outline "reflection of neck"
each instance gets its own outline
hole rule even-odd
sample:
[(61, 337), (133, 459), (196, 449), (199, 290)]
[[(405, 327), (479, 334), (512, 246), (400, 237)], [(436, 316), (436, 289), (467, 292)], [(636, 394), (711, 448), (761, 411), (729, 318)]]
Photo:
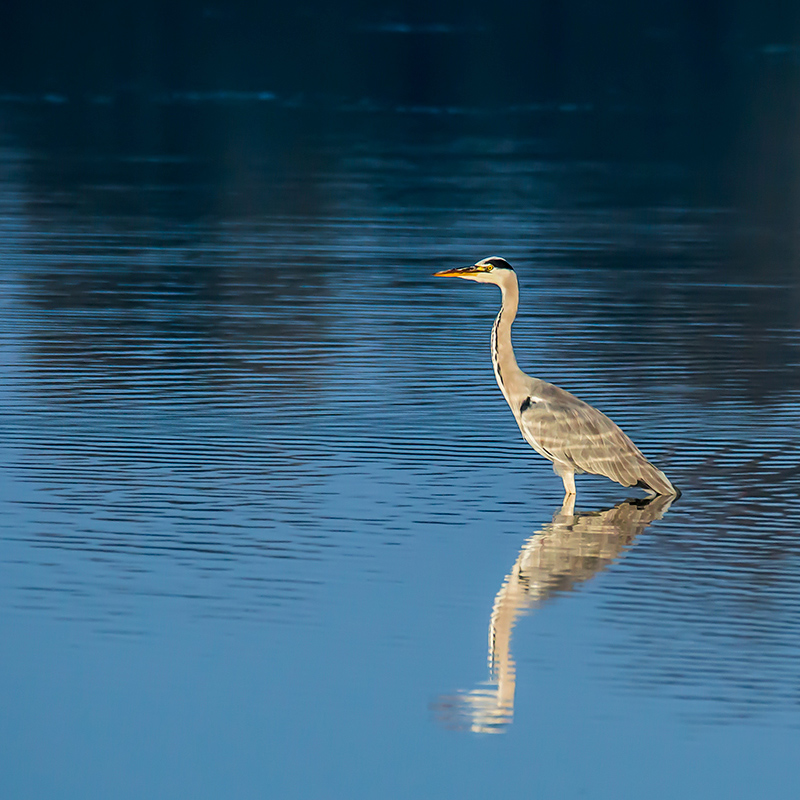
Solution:
[(515, 390), (518, 378), (522, 374), (517, 364), (511, 340), (511, 327), (517, 314), (519, 297), (518, 285), (516, 275), (512, 273), (500, 286), (502, 294), (501, 307), (494, 324), (491, 337), (492, 362), (499, 387), (510, 404), (509, 395)]
[(515, 687), (515, 666), (510, 647), (512, 630), (518, 616), (525, 611), (528, 603), (526, 590), (520, 581), (520, 566), (518, 561), (514, 566), (497, 595), (493, 607), (489, 629), (489, 656), (490, 680), (497, 685), (497, 695), (496, 702), (499, 721), (510, 721), (513, 714)]

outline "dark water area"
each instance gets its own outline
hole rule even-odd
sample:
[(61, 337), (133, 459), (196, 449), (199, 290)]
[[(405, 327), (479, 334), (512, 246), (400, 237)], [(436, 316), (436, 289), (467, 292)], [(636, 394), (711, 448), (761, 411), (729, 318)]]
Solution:
[[(447, 16), (445, 7), (313, 18), (324, 53), (344, 28), (365, 43), (348, 54), (380, 53), (406, 82), (379, 81), (379, 61), (353, 79), (312, 70), (303, 75), (285, 43), (286, 76), (263, 66), (244, 81), (256, 36), (216, 52), (229, 73), (179, 47), (171, 57), (126, 59), (143, 36), (167, 36), (147, 5), (113, 19), (133, 26), (124, 48), (94, 49), (95, 68), (57, 59), (82, 40), (56, 36), (78, 25), (54, 14), (41, 34), (59, 45), (37, 65), (18, 39), (6, 51), (0, 114), (0, 637), (0, 795), (4, 798), (482, 797), (497, 791), (563, 798), (796, 797), (800, 718), (800, 539), (793, 520), (800, 490), (800, 212), (796, 56), (791, 9), (775, 6), (768, 25), (736, 5), (698, 21), (676, 6), (641, 13), (653, 71), (612, 92), (633, 40), (587, 84), (592, 59), (576, 61), (573, 78), (514, 84), (490, 102), (499, 77), (448, 79), (430, 42), (445, 40), (467, 52), (509, 28), (475, 12)], [(499, 254), (518, 269), (522, 303), (513, 334), (521, 368), (574, 392), (610, 415), (684, 492), (675, 502), (580, 475), (576, 507), (562, 504), (562, 482), (522, 439), (492, 375), (488, 335), (500, 301), (496, 288), (431, 278), (431, 274)], [(566, 33), (537, 58), (560, 63), (590, 22), (558, 6), (542, 23)], [(208, 6), (209, 31), (256, 19), (236, 4), (230, 12)], [(37, 5), (2, 9), (21, 32), (32, 30)], [(672, 90), (647, 95), (667, 60)], [(275, 29), (294, 21), (301, 12), (282, 10)], [(419, 93), (431, 73), (444, 83)], [(185, 65), (206, 64), (207, 81)]]

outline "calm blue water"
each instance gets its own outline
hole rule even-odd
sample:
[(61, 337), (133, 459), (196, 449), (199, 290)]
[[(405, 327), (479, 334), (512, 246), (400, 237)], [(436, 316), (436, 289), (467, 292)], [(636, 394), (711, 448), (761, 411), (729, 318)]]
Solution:
[[(795, 521), (800, 484), (800, 290), (795, 223), (769, 211), (779, 189), (731, 186), (681, 154), (603, 158), (561, 145), (552, 124), (574, 130), (590, 122), (573, 110), (545, 123), (533, 115), (496, 130), (490, 119), (453, 124), (424, 114), (345, 112), (320, 120), (248, 106), (180, 110), (131, 142), (111, 108), (91, 123), (58, 104), (0, 105), (0, 322), (2, 427), (0, 450), (0, 795), (5, 798), (483, 797), (493, 793), (565, 798), (786, 797), (800, 793), (800, 542)], [(576, 514), (561, 510), (562, 483), (523, 440), (493, 380), (487, 340), (499, 298), (494, 288), (430, 278), (433, 271), (500, 254), (517, 266), (523, 299), (514, 337), (521, 367), (570, 389), (610, 414), (685, 493), (672, 505), (619, 505), (632, 493), (606, 480), (579, 477)], [(79, 124), (106, 130), (102, 140), (85, 139)]]

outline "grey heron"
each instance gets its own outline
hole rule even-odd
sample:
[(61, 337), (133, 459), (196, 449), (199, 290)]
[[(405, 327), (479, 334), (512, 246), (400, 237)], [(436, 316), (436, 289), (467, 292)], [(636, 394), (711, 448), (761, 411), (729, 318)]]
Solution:
[(568, 392), (554, 385), (527, 375), (517, 365), (511, 339), (511, 327), (518, 309), (519, 291), (517, 276), (510, 264), (503, 258), (493, 256), (482, 259), (472, 266), (448, 269), (435, 273), (437, 277), (457, 277), (498, 286), (501, 291), (501, 307), (491, 332), (491, 353), (494, 372), (500, 389), (512, 411), (524, 438), (535, 451), (553, 463), (553, 469), (562, 479), (567, 497), (576, 493), (574, 475), (584, 473), (603, 475), (626, 487), (641, 487), (651, 494), (677, 496), (681, 493), (674, 487), (665, 474), (649, 462), (629, 437), (606, 415)]

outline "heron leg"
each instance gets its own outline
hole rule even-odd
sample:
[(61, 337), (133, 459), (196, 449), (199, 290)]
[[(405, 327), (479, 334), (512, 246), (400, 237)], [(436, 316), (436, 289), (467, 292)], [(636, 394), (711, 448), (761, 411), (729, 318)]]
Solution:
[(575, 494), (566, 494), (562, 502), (562, 507), (560, 511), (560, 515), (570, 516), (574, 515), (574, 511), (576, 496)]
[(565, 466), (554, 464), (554, 470), (561, 478), (563, 482), (565, 490), (565, 497), (572, 495), (576, 495), (576, 491), (574, 477), (574, 471)]

